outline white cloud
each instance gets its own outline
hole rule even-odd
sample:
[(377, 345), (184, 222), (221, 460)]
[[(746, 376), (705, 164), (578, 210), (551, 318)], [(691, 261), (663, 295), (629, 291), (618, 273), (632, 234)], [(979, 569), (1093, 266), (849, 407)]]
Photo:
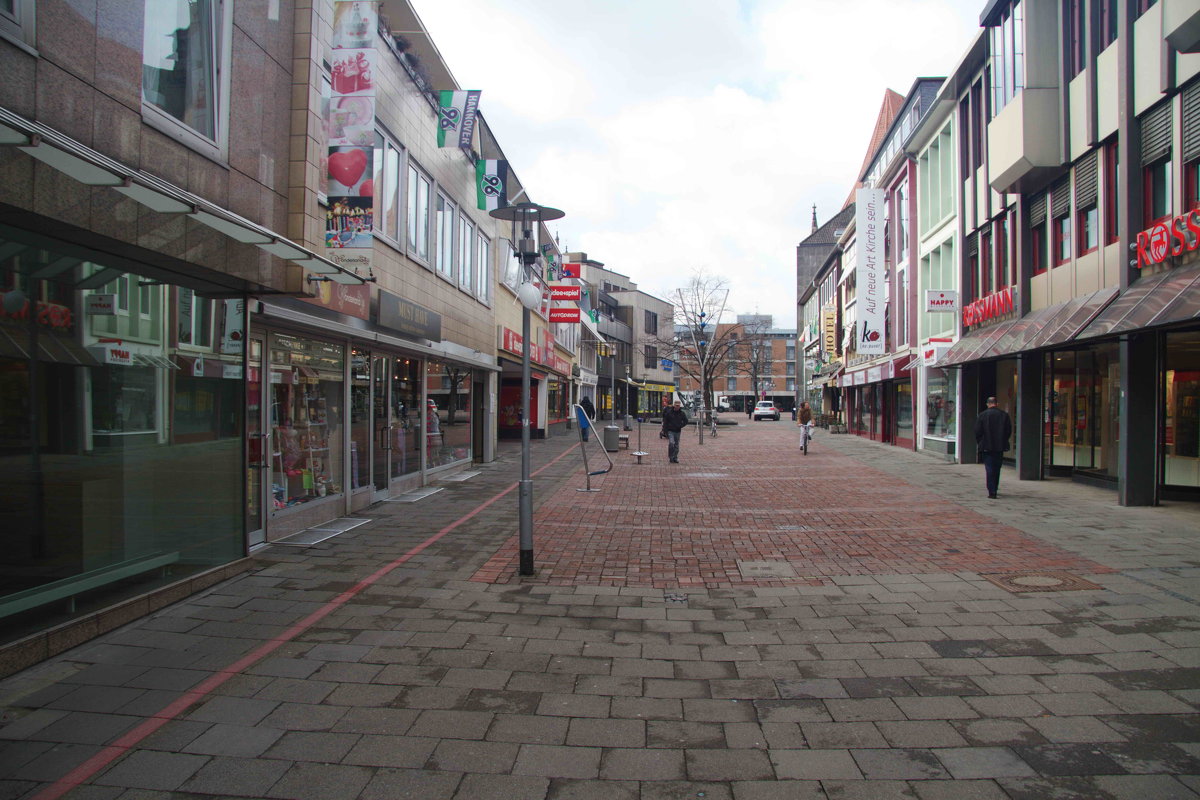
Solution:
[(839, 210), (855, 181), (885, 89), (906, 94), (916, 77), (944, 75), (956, 65), (977, 30), (982, 2), (957, 0), (601, 0), (411, 0), (462, 86), (483, 90), (482, 111), (533, 200), (563, 209), (568, 216), (557, 224), (563, 243), (635, 279), (643, 290), (665, 296), (699, 268), (729, 279), (734, 310), (774, 314), (779, 328), (795, 325), (795, 245), (809, 233), (814, 202), (822, 223)]

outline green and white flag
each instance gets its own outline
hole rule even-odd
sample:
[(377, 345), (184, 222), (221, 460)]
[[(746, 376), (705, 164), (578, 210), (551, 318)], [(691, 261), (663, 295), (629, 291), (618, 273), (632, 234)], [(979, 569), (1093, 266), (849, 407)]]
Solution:
[(508, 180), (508, 165), (506, 160), (485, 160), (481, 159), (476, 162), (477, 207), (481, 210), (489, 211), (499, 208), (508, 206), (507, 184)]
[(460, 91), (444, 90), (439, 92), (438, 126), (438, 147), (449, 147), (471, 148), (473, 135), (481, 92), (477, 90), (466, 90)]

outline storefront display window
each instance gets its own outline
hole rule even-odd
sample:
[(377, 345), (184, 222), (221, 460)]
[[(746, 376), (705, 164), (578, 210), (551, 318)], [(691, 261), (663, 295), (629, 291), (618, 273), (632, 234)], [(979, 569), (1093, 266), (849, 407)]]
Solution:
[(272, 504), (275, 512), (342, 492), (344, 478), (341, 449), (343, 417), (343, 349), (338, 345), (282, 334), (272, 334), (269, 346), (269, 367), (272, 403), (270, 413), (272, 452)]
[(1200, 331), (1166, 334), (1164, 434), (1164, 483), (1173, 486), (1200, 487)]
[(436, 361), (429, 361), (426, 370), (426, 382), (428, 402), (428, 419), (426, 432), (427, 446), (427, 467), (431, 469), (471, 458), (472, 428), (471, 398), (473, 370), (454, 364)]
[(1119, 364), (1116, 344), (1106, 344), (1083, 350), (1046, 354), (1045, 370), (1047, 375), (1043, 433), (1045, 460), (1047, 467), (1073, 470), (1108, 479), (1117, 478), (1117, 447), (1119, 439)]
[(350, 412), (349, 416), (350, 436), (350, 468), (349, 483), (352, 491), (370, 485), (371, 478), (368, 460), (371, 456), (371, 377), (370, 373), (371, 357), (369, 352), (355, 348), (351, 352), (350, 375)]
[(567, 415), (566, 402), (566, 395), (564, 391), (562, 382), (556, 379), (549, 379), (547, 382), (547, 405), (548, 421), (552, 422), (564, 419)]
[(926, 407), (925, 436), (943, 439), (951, 439), (957, 436), (957, 410), (956, 406), (957, 382), (957, 371), (950, 369), (929, 368), (926, 373), (927, 390), (926, 395)]
[[(29, 234), (0, 228), (0, 248), (15, 240), (28, 244), (0, 266), (0, 293), (6, 298), (0, 313), (0, 447), (7, 459), (0, 511), (7, 542), (0, 560), (0, 597), (26, 591), (35, 602), (44, 588), (48, 601), (6, 618), (0, 640), (10, 640), (245, 555), (243, 402), (244, 376), (240, 370), (216, 370), (224, 379), (183, 369), (192, 360), (171, 347), (169, 333), (178, 322), (173, 300), (179, 287), (140, 284), (150, 278), (101, 263), (101, 257), (43, 280), (33, 277), (50, 262), (78, 263), (47, 238), (29, 242)], [(122, 273), (112, 283), (95, 290), (76, 289), (78, 281), (103, 270)], [(76, 585), (87, 587), (69, 612), (61, 599)]]
[(398, 478), (421, 470), (421, 407), (421, 361), (396, 356), (392, 361), (392, 376), (391, 395), (392, 409), (391, 420), (392, 440), (390, 452), (391, 478)]
[(896, 385), (895, 400), (896, 435), (897, 443), (911, 447), (914, 437), (914, 428), (912, 414), (912, 386), (911, 381), (898, 381)]

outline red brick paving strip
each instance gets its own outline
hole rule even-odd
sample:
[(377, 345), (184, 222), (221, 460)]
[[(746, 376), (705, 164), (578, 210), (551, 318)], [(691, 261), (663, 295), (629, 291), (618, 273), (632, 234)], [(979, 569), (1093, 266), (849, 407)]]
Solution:
[[(806, 457), (799, 452), (793, 427), (784, 422), (743, 425), (699, 446), (693, 435), (684, 441), (680, 464), (668, 464), (664, 452), (653, 452), (642, 466), (621, 450), (613, 473), (592, 481), (602, 491), (584, 494), (582, 471), (542, 502), (533, 522), (536, 575), (522, 580), (551, 585), (592, 585), (665, 588), (812, 585), (828, 583), (826, 576), (958, 572), (982, 573), (1045, 570), (1108, 572), (1103, 566), (1056, 547), (820, 445), (819, 437)], [(498, 584), (517, 580), (517, 539), (515, 533), (472, 578)], [(787, 562), (796, 577), (743, 577), (737, 561)]]

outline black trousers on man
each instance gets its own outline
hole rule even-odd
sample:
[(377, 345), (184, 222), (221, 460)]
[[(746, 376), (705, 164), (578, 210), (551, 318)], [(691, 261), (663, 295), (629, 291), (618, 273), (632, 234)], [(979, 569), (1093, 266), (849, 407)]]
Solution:
[(997, 496), (998, 486), (1003, 458), (1003, 451), (982, 451), (981, 455), (985, 470), (987, 492), (989, 498), (994, 498)]

